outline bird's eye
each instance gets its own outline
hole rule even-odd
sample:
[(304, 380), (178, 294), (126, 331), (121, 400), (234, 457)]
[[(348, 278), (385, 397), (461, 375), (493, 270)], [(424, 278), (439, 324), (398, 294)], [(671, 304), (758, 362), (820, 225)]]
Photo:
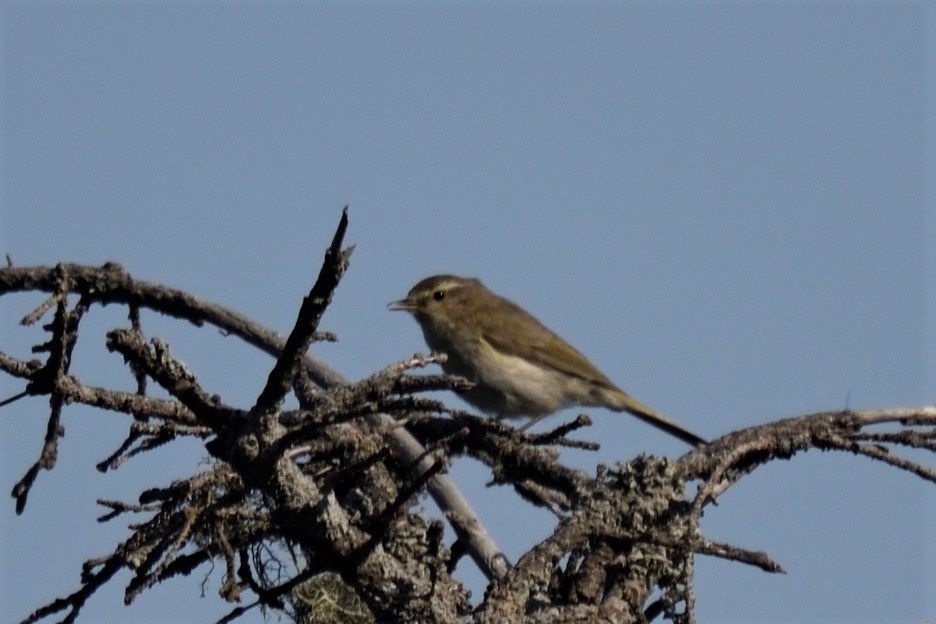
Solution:
[(444, 299), (445, 295), (445, 291), (439, 290), (438, 290), (434, 292), (432, 296), (435, 301), (440, 301)]

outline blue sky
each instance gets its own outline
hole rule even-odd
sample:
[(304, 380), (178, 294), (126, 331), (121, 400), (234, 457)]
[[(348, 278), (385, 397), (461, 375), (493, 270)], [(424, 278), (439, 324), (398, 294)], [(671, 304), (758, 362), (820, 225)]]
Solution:
[[(821, 410), (927, 404), (936, 394), (936, 316), (933, 297), (936, 183), (936, 9), (924, 2), (749, 2), (691, 3), (113, 3), (0, 3), (0, 249), (21, 265), (117, 261), (138, 278), (165, 283), (232, 307), (286, 333), (345, 204), (351, 205), (352, 266), (322, 324), (341, 341), (314, 349), (353, 380), (425, 348), (414, 321), (384, 308), (425, 275), (444, 272), (472, 275), (521, 304), (579, 348), (624, 389), (709, 438), (760, 422)], [(728, 492), (703, 520), (709, 537), (771, 553), (790, 573), (781, 577), (702, 557), (697, 562), (698, 614), (704, 622), (919, 622), (936, 618), (936, 487), (866, 460), (814, 452), (759, 471)], [(121, 417), (70, 406), (58, 469), (40, 476), (23, 517), (14, 516), (12, 498), (0, 511), (0, 620), (12, 621), (77, 586), (81, 561), (108, 552), (125, 530), (96, 524), (95, 498), (124, 498), (197, 469), (207, 454), (191, 443), (160, 451), (105, 476), (93, 469), (122, 439), (128, 422)], [(229, 339), (148, 316), (143, 328), (166, 339), (211, 390), (234, 404), (248, 404), (260, 389), (270, 362)], [(199, 576), (157, 588), (126, 610), (118, 587), (88, 604), (85, 622), (212, 621), (230, 609), (215, 596), (221, 572), (214, 570), (200, 598)], [(551, 518), (524, 508), (510, 492), (483, 487), (489, 475), (466, 459), (452, 469), (506, 551), (514, 557), (550, 531)], [(644, 452), (677, 455), (686, 447), (631, 418), (593, 409), (599, 453), (567, 453), (570, 462), (589, 468)], [(0, 413), (0, 480), (11, 488), (38, 454), (46, 421), (43, 401), (22, 401)], [(73, 370), (84, 382), (133, 387), (118, 358), (103, 352), (103, 331), (127, 323), (117, 309), (105, 309), (88, 319)], [(15, 323), (39, 301), (37, 297), (0, 299), (0, 348), (24, 358), (42, 333)], [(464, 577), (480, 597), (478, 574), (464, 565)], [(3, 377), (0, 397), (22, 389)]]

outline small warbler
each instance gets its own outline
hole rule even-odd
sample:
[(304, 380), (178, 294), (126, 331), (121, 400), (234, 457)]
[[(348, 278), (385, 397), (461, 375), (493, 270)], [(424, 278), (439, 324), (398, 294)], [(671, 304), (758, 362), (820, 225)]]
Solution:
[(413, 287), (404, 299), (389, 304), (389, 309), (410, 312), (420, 326), (429, 347), (448, 356), (442, 367), (446, 373), (465, 377), (475, 385), (460, 393), (466, 401), (483, 411), (501, 418), (532, 417), (524, 429), (557, 410), (575, 405), (604, 407), (616, 411), (626, 411), (646, 422), (692, 445), (701, 446), (707, 441), (622, 391), (578, 351), (519, 306), (487, 289), (479, 280), (448, 275), (436, 275), (422, 280)]

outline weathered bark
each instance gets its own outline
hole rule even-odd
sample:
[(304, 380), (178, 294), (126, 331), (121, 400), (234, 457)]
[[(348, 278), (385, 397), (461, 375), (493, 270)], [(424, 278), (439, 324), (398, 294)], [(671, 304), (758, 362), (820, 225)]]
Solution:
[[(879, 460), (936, 483), (936, 468), (900, 457), (900, 449), (936, 450), (936, 408), (918, 408), (815, 414), (729, 434), (676, 460), (643, 456), (592, 475), (561, 465), (554, 446), (590, 447), (566, 436), (590, 423), (584, 416), (544, 434), (529, 435), (498, 422), (451, 410), (418, 394), (423, 390), (463, 388), (464, 379), (411, 373), (416, 368), (438, 362), (442, 355), (414, 356), (353, 385), (306, 352), (312, 341), (331, 338), (316, 329), (348, 264), (351, 249), (341, 249), (348, 216), (344, 213), (317, 280), (302, 305), (290, 336), (285, 339), (237, 314), (186, 293), (136, 280), (114, 263), (98, 268), (74, 265), (0, 269), (0, 296), (23, 292), (47, 292), (50, 298), (22, 320), (28, 325), (52, 313), (48, 340), (34, 349), (46, 359), (26, 361), (0, 352), (0, 370), (25, 382), (24, 391), (0, 406), (27, 395), (50, 397), (47, 431), (39, 458), (12, 490), (20, 513), (41, 471), (54, 469), (61, 437), (60, 416), (71, 402), (129, 415), (127, 440), (97, 466), (102, 471), (115, 469), (136, 455), (185, 436), (203, 439), (214, 464), (186, 479), (142, 492), (137, 502), (101, 501), (109, 520), (128, 512), (138, 516), (127, 538), (107, 556), (84, 563), (78, 590), (33, 612), (24, 623), (55, 616), (71, 622), (91, 595), (123, 568), (133, 575), (125, 591), (127, 603), (154, 584), (215, 560), (226, 570), (221, 596), (228, 601), (253, 600), (230, 611), (227, 622), (260, 605), (287, 611), (299, 621), (324, 621), (323, 605), (339, 606), (335, 621), (478, 622), (645, 622), (662, 615), (679, 622), (694, 622), (693, 560), (696, 553), (722, 557), (776, 572), (783, 570), (769, 555), (707, 540), (698, 530), (702, 509), (757, 466), (813, 448), (846, 451)], [(275, 357), (267, 382), (252, 406), (222, 404), (159, 338), (145, 339), (139, 313), (143, 308), (202, 326), (214, 326)], [(523, 501), (550, 509), (560, 518), (554, 531), (511, 566), (445, 472), (446, 464), (467, 455), (488, 465), (496, 482), (513, 486)], [(98, 305), (126, 305), (132, 326), (107, 333), (107, 348), (122, 355), (138, 382), (135, 394), (85, 385), (69, 373), (82, 319)], [(491, 581), (485, 597), (475, 608), (452, 571), (463, 553), (469, 554)], [(426, 519), (414, 503), (427, 490), (443, 510), (443, 519)], [(146, 395), (147, 382), (157, 382), (172, 398), (160, 399)], [(443, 544), (443, 521), (451, 525), (459, 539), (454, 545)], [(300, 402), (297, 411), (281, 408), (289, 392)], [(267, 564), (274, 558), (281, 564), (279, 576), (270, 577)], [(869, 426), (893, 424), (887, 432)], [(699, 485), (691, 497), (687, 484)]]

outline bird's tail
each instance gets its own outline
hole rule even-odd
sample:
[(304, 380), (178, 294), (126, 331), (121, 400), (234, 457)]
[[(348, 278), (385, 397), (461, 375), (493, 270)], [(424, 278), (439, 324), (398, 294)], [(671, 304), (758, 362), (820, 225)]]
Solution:
[(686, 428), (653, 409), (641, 403), (622, 391), (614, 394), (615, 408), (619, 411), (626, 411), (647, 423), (674, 436), (687, 443), (696, 447), (700, 447), (708, 444), (707, 440), (693, 433)]

